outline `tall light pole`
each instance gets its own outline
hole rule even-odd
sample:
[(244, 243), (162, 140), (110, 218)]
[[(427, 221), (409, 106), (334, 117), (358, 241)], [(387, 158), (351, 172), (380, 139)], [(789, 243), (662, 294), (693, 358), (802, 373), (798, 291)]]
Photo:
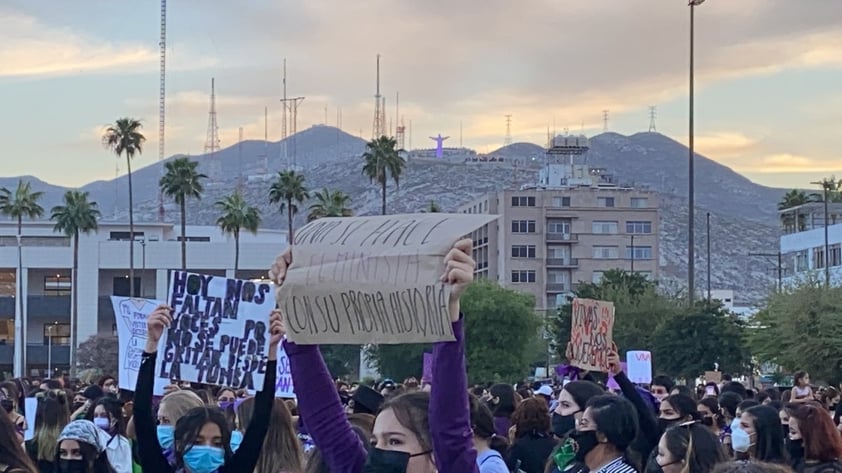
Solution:
[(52, 330), (55, 325), (47, 325), (48, 337), (48, 371), (47, 378), (52, 379)]
[(823, 192), (824, 216), (824, 260), (825, 284), (828, 289), (830, 286), (830, 266), (829, 243), (828, 227), (829, 213), (829, 192), (831, 185), (835, 188), (837, 187), (837, 183), (833, 180), (824, 179), (824, 180), (817, 182), (811, 182), (811, 184), (822, 186)]
[(694, 232), (694, 113), (694, 15), (695, 7), (701, 5), (705, 0), (690, 0), (688, 4), (690, 8), (690, 57), (689, 90), (689, 126), (688, 191), (688, 293), (689, 301), (692, 305), (695, 295), (695, 254), (694, 247), (695, 243)]
[(707, 266), (706, 270), (707, 276), (707, 302), (709, 306), (711, 301), (712, 285), (711, 260), (711, 247), (710, 224), (710, 219), (711, 215), (709, 211), (706, 214), (706, 248)]

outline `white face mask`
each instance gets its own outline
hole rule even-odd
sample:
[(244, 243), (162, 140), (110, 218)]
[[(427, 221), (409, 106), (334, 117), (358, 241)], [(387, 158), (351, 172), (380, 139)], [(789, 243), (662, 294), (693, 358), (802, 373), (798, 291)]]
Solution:
[(731, 437), (732, 447), (735, 452), (744, 453), (748, 452), (751, 446), (751, 438), (749, 434), (744, 430), (741, 427), (737, 426), (736, 429), (732, 429)]

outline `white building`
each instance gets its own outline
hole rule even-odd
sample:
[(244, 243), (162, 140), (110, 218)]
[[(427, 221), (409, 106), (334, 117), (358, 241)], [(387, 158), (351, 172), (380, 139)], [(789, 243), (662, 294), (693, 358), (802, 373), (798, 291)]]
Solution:
[(827, 211), (827, 249), (825, 245), (825, 208), (823, 203), (811, 203), (780, 211), (785, 233), (780, 238), (780, 249), (784, 271), (784, 284), (791, 285), (809, 279), (824, 281), (826, 269), (829, 272), (832, 284), (842, 284), (842, 203), (829, 203)]
[[(44, 376), (49, 352), (53, 367), (64, 371), (68, 368), (70, 336), (70, 300), (73, 248), (70, 239), (54, 232), (52, 222), (24, 222), (22, 233), (22, 272), (18, 279), (17, 225), (13, 222), (3, 221), (0, 225), (0, 372), (12, 372), (15, 339), (14, 320), (21, 307), (16, 302), (16, 281), (22, 281), (21, 289), (27, 321), (24, 334), (27, 347), (27, 375)], [(78, 340), (82, 343), (94, 334), (116, 334), (115, 320), (110, 301), (110, 295), (129, 295), (129, 233), (127, 224), (100, 222), (97, 234), (81, 235), (79, 246), (78, 295), (79, 299)], [(134, 259), (136, 296), (164, 301), (166, 297), (169, 271), (181, 267), (180, 231), (178, 225), (159, 223), (140, 223), (135, 225)], [(234, 278), (235, 245), (232, 237), (222, 234), (217, 226), (187, 226), (187, 268), (192, 271)], [(287, 247), (287, 231), (260, 230), (256, 236), (247, 232), (241, 234), (238, 278), (264, 278), (275, 256)]]

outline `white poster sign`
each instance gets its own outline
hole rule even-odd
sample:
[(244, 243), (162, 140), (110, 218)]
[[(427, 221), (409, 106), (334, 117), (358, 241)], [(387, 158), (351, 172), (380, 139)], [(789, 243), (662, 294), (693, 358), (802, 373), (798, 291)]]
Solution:
[(651, 383), (652, 379), (652, 365), (651, 352), (647, 351), (628, 351), (626, 355), (627, 363), (627, 375), (630, 381), (641, 384)]
[[(138, 373), (147, 338), (147, 320), (149, 316), (162, 302), (154, 300), (111, 296), (118, 336), (118, 363), (118, 386), (123, 389), (135, 391)], [(163, 396), (165, 386), (170, 385), (171, 379), (156, 377), (152, 393)]]

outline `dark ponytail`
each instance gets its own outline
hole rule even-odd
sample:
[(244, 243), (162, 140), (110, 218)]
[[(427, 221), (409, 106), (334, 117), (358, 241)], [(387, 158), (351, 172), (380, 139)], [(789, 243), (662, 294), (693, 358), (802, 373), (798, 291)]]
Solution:
[(470, 395), (470, 405), (471, 423), (474, 436), (480, 438), (489, 442), (489, 447), (504, 456), (509, 446), (508, 439), (495, 433), (493, 415), (490, 409), (475, 396)]

